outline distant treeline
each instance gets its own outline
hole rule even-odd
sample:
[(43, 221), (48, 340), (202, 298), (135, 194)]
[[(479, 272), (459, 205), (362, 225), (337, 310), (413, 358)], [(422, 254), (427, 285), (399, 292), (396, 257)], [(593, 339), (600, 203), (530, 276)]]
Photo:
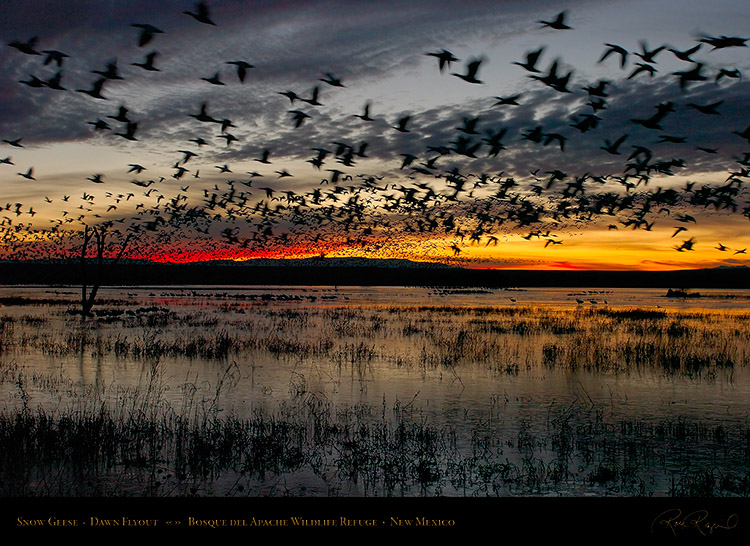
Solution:
[[(745, 267), (651, 272), (643, 271), (558, 271), (502, 270), (420, 267), (380, 267), (376, 265), (336, 266), (314, 265), (256, 265), (251, 262), (174, 264), (163, 264), (125, 261), (117, 265), (103, 285), (299, 285), (322, 286), (420, 286), (515, 287), (637, 287), (694, 289), (699, 288), (750, 288), (750, 270)], [(20, 261), (0, 263), (0, 284), (8, 285), (23, 284), (62, 285), (79, 284), (81, 280), (81, 266), (75, 262), (39, 262)]]

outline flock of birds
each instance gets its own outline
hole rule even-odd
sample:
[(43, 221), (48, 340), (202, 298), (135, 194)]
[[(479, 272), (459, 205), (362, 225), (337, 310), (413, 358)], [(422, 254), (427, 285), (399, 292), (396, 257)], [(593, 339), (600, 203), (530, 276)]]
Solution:
[[(678, 105), (679, 97), (694, 85), (712, 83), (720, 95), (722, 83), (741, 80), (742, 73), (735, 67), (712, 67), (693, 59), (697, 52), (747, 47), (747, 37), (703, 36), (692, 47), (682, 50), (664, 44), (651, 49), (644, 40), (635, 52), (615, 43), (606, 43), (597, 63), (616, 63), (627, 75), (616, 82), (603, 79), (583, 86), (573, 81), (573, 73), (557, 58), (545, 69), (540, 66), (547, 47), (541, 46), (512, 63), (529, 78), (529, 90), (549, 89), (557, 96), (585, 100), (585, 110), (574, 115), (565, 132), (533, 124), (516, 136), (508, 127), (482, 128), (483, 114), (462, 118), (450, 142), (426, 144), (421, 154), (412, 149), (398, 154), (380, 172), (364, 172), (360, 165), (373, 154), (370, 142), (350, 143), (348, 138), (310, 144), (309, 167), (325, 176), (305, 190), (283, 182), (296, 177), (270, 147), (260, 143), (255, 157), (248, 158), (259, 170), (236, 172), (230, 163), (206, 166), (201, 160), (217, 138), (226, 150), (240, 139), (233, 132), (239, 122), (214, 114), (206, 101), (184, 115), (195, 120), (196, 135), (175, 152), (170, 175), (143, 179), (150, 169), (133, 160), (124, 170), (133, 177), (124, 189), (97, 172), (86, 179), (93, 186), (81, 195), (44, 196), (44, 204), (1, 203), (0, 232), (4, 257), (38, 256), (40, 249), (63, 257), (80, 250), (76, 245), (85, 225), (131, 241), (128, 256), (175, 260), (185, 256), (230, 257), (357, 251), (378, 255), (380, 251), (461, 260), (468, 246), (495, 247), (509, 234), (541, 242), (542, 249), (564, 243), (556, 231), (604, 222), (610, 229), (652, 230), (659, 219), (668, 219), (674, 251), (694, 251), (695, 237), (681, 240), (697, 222), (695, 211), (738, 213), (750, 218), (750, 205), (745, 201), (744, 182), (750, 175), (750, 152), (733, 159), (726, 179), (718, 183), (670, 188), (664, 181), (689, 165), (685, 158), (661, 158), (650, 143), (633, 137), (634, 132), (653, 134), (657, 144), (685, 145), (688, 137), (666, 133), (664, 126), (678, 110), (694, 112), (714, 124), (724, 101)], [(651, 116), (633, 117), (617, 138), (596, 137), (605, 158), (623, 158), (622, 171), (594, 175), (592, 166), (574, 175), (561, 168), (528, 168), (525, 173), (474, 171), (473, 165), (500, 160), (513, 144), (565, 151), (572, 142), (606, 124), (612, 88), (625, 85), (631, 80), (658, 77), (657, 56), (669, 54), (686, 66), (666, 76), (675, 82), (676, 99), (657, 103)], [(109, 87), (124, 77), (116, 60), (89, 71), (96, 76), (88, 87), (68, 89), (62, 83), (70, 56), (62, 51), (40, 48), (39, 38), (12, 41), (7, 45), (55, 70), (50, 77), (31, 76), (17, 83), (46, 92), (72, 92), (104, 105), (106, 115), (85, 121), (94, 135), (111, 135), (132, 143), (134, 159), (142, 138), (139, 123), (125, 104), (112, 108)], [(295, 131), (312, 122), (326, 92), (348, 87), (338, 76), (324, 70), (308, 92), (278, 91), (280, 101), (288, 101), (288, 128)], [(480, 87), (483, 58), (467, 59), (462, 70), (451, 71), (461, 60), (447, 49), (421, 52), (435, 60), (440, 73)], [(378, 126), (369, 101), (353, 117), (373, 131), (419, 135), (412, 114), (405, 114)], [(165, 32), (152, 24), (133, 23), (139, 49), (158, 41)], [(257, 67), (245, 60), (233, 59), (224, 62), (241, 85)], [(206, 2), (199, 2), (194, 9), (183, 12), (197, 24), (217, 26)], [(565, 11), (539, 23), (539, 28), (559, 32), (573, 31)], [(523, 102), (526, 89), (514, 95), (493, 97), (491, 110), (518, 108)], [(132, 64), (145, 72), (161, 72), (160, 53), (154, 49)], [(58, 211), (43, 227), (33, 220), (40, 207), (54, 204)], [(229, 86), (228, 76), (220, 71), (200, 79), (210, 86)], [(30, 184), (38, 182), (33, 166), (24, 166), (16, 175)], [(1, 141), (10, 149), (25, 147), (24, 137), (13, 135)], [(750, 144), (750, 129), (728, 129), (737, 140)], [(692, 148), (702, 154), (718, 154), (718, 149), (702, 144)], [(746, 252), (716, 243), (715, 250), (736, 255)], [(15, 162), (11, 155), (0, 159), (0, 169), (11, 169)]]

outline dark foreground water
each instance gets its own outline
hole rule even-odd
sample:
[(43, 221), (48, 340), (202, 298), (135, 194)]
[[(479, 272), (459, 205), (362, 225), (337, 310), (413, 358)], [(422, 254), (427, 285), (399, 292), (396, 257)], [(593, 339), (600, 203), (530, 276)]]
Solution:
[[(265, 460), (267, 470), (249, 465), (246, 446), (233, 455), (241, 462), (212, 462), (210, 475), (178, 477), (167, 454), (158, 463), (164, 482), (126, 486), (117, 481), (118, 472), (135, 472), (126, 460), (94, 473), (106, 494), (165, 494), (169, 485), (173, 494), (342, 496), (387, 495), (747, 496), (750, 491), (750, 424), (748, 419), (750, 340), (750, 291), (701, 291), (701, 298), (665, 298), (666, 290), (570, 289), (489, 290), (386, 287), (194, 287), (111, 288), (102, 290), (94, 319), (74, 315), (78, 293), (75, 288), (17, 287), (0, 289), (2, 413), (41, 411), (50, 416), (107, 412), (122, 423), (141, 411), (162, 420), (165, 415), (237, 423), (279, 423), (288, 427), (275, 434), (296, 449), (291, 461), (286, 444), (280, 461)], [(31, 469), (25, 491), (51, 494), (62, 489), (48, 488)], [(393, 457), (404, 458), (402, 466), (392, 466)], [(87, 494), (77, 484), (74, 494)]]

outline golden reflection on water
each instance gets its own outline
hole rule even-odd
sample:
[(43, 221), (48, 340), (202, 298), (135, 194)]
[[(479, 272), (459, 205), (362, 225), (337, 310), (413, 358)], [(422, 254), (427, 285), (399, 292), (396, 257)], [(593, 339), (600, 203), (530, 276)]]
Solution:
[[(5, 410), (22, 406), (50, 411), (94, 411), (103, 404), (123, 410), (149, 406), (181, 415), (205, 413), (251, 419), (258, 411), (271, 415), (306, 411), (310, 404), (374, 423), (409, 421), (449, 430), (458, 449), (471, 453), (480, 433), (504, 438), (523, 458), (522, 438), (545, 438), (555, 426), (617, 427), (617, 423), (693, 422), (715, 427), (747, 427), (750, 387), (747, 366), (750, 355), (750, 302), (745, 291), (715, 292), (716, 297), (690, 301), (665, 299), (663, 291), (603, 290), (500, 290), (344, 287), (179, 288), (152, 287), (102, 290), (97, 318), (84, 319), (68, 312), (77, 303), (75, 290), (41, 288), (3, 289), (0, 298), (28, 298), (24, 300), (1, 299), (0, 376)], [(553, 436), (532, 449), (545, 454), (555, 441)]]

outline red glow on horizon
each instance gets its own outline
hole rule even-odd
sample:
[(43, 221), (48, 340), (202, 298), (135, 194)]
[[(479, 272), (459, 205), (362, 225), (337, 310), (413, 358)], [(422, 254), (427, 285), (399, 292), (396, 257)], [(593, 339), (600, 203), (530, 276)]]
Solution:
[(234, 248), (218, 248), (203, 250), (181, 250), (177, 249), (165, 250), (155, 253), (130, 254), (128, 258), (134, 260), (143, 260), (158, 263), (192, 263), (216, 261), (243, 261), (257, 259), (284, 259), (305, 258), (324, 255), (329, 252), (341, 250), (345, 246), (335, 243), (326, 243), (314, 248), (305, 245), (301, 245), (269, 248), (265, 250)]

